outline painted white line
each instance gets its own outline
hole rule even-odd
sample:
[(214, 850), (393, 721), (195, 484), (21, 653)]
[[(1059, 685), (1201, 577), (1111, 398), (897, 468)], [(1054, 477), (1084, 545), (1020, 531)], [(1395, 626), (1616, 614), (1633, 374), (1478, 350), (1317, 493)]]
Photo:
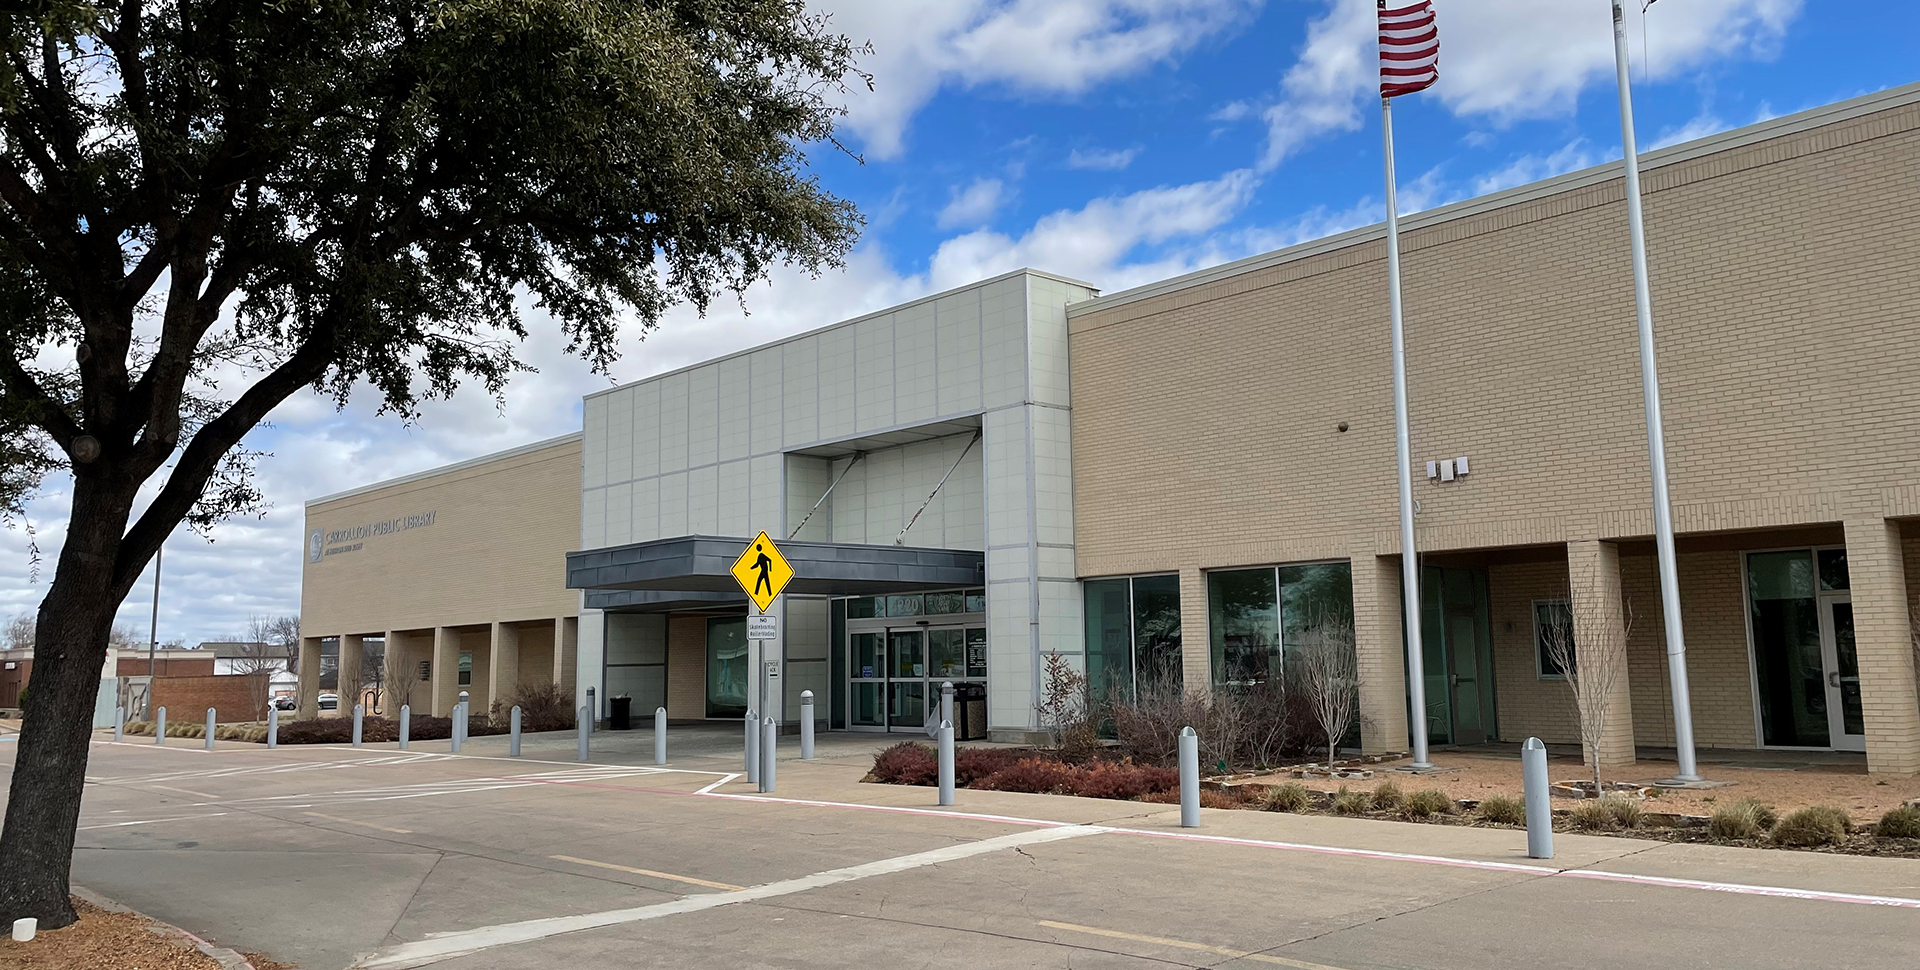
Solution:
[(1226, 947), (1173, 938), (1154, 936), (1048, 920), (1038, 920), (1037, 925), (1048, 928), (1169, 947), (1210, 953), (1236, 959), (1243, 959), (1289, 967), (1299, 970), (1342, 970), (1339, 968), (1257, 952), (1238, 950)]
[(226, 812), (199, 815), (175, 817), (171, 818), (139, 820), (78, 827), (75, 831), (82, 831), (120, 827), (212, 818), (226, 816)]
[(352, 966), (358, 970), (404, 970), (487, 949), (548, 938), (557, 935), (687, 913), (792, 894), (1014, 848), (1096, 834), (1106, 830), (1089, 826), (1065, 826), (1017, 833), (839, 869), (736, 891), (690, 896), (666, 903), (576, 916), (538, 919), (428, 937), (423, 940), (388, 947), (357, 960)]
[(1920, 909), (1920, 899), (1826, 891), (1672, 878), (1584, 869), (1562, 871), (1560, 876), (1738, 894)]
[(1115, 834), (1194, 841), (1340, 856), (1365, 858), (1542, 876), (1559, 875), (1563, 870), (1550, 866), (1463, 859), (1450, 857), (1288, 842), (1207, 835), (1200, 833), (1119, 828), (1113, 828)]
[(196, 791), (156, 784), (148, 784), (140, 787), (157, 789), (209, 800), (216, 800), (221, 796)]
[(580, 865), (618, 871), (726, 891), (735, 891), (747, 888), (742, 886), (723, 883), (653, 870), (632, 867), (565, 855), (551, 855), (552, 859)]
[(716, 789), (730, 783), (741, 776), (740, 773), (728, 773), (723, 777), (697, 790), (694, 794), (699, 794), (703, 795), (712, 793)]

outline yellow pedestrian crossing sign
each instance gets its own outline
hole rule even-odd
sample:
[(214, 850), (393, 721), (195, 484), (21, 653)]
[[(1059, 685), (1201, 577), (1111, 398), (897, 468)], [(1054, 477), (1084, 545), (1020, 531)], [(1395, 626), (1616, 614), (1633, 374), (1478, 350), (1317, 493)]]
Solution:
[(735, 579), (763, 614), (794, 576), (793, 570), (777, 547), (764, 531), (747, 547), (733, 565), (731, 572)]

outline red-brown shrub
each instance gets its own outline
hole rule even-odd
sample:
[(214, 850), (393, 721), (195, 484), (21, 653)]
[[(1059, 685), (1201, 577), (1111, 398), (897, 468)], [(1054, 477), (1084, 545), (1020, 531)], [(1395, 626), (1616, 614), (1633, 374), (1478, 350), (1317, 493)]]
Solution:
[(1179, 784), (1176, 770), (1128, 763), (1100, 762), (1080, 769), (1071, 793), (1085, 797), (1120, 799), (1131, 799), (1153, 792), (1175, 788)]
[(872, 774), (876, 780), (883, 783), (907, 785), (932, 785), (936, 783), (938, 774), (938, 762), (936, 753), (927, 746), (913, 742), (901, 742), (882, 751), (876, 756)]
[(1027, 757), (1008, 765), (970, 786), (977, 789), (1030, 793), (1070, 793), (1080, 770), (1053, 759), (1042, 757)]
[(959, 748), (955, 754), (955, 784), (959, 787), (975, 787), (982, 780), (1022, 759), (1036, 756), (1031, 748)]

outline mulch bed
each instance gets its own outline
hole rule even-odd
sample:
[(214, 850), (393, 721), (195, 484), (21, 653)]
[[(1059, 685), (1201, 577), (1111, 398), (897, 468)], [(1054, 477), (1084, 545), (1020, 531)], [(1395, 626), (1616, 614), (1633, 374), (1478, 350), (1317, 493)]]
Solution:
[(24, 943), (0, 938), (0, 967), (9, 970), (222, 970), (218, 962), (194, 949), (188, 941), (172, 935), (163, 935), (153, 921), (137, 914), (109, 912), (78, 898), (72, 899), (80, 918), (75, 924), (59, 929), (39, 931), (34, 940)]

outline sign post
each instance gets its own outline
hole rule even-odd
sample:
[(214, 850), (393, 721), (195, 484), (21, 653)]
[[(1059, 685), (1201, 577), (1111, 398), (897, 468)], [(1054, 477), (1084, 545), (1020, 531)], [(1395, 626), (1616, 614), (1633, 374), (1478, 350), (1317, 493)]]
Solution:
[(769, 695), (772, 680), (778, 677), (779, 659), (767, 660), (763, 654), (767, 645), (778, 641), (778, 615), (767, 613), (794, 576), (793, 570), (773, 540), (763, 530), (743, 551), (731, 568), (731, 573), (759, 612), (747, 617), (749, 643), (760, 641), (765, 674), (760, 679), (760, 713), (775, 723), (773, 699)]

